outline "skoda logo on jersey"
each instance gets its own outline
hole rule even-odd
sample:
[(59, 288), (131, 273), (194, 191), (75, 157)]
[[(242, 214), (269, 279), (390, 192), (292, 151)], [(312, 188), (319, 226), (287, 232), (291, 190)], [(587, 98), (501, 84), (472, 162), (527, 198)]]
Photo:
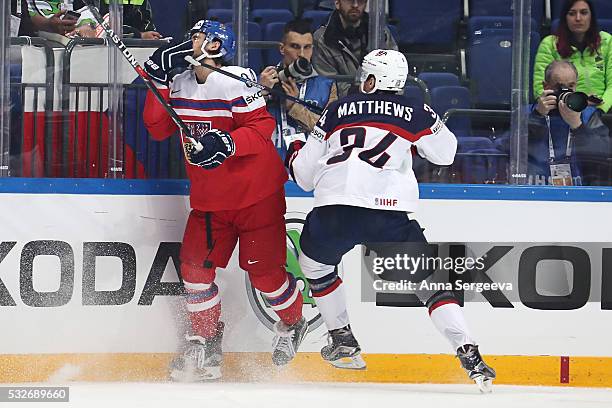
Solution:
[[(311, 294), (308, 282), (305, 278), (301, 270), (299, 263), (299, 258), (301, 251), (299, 242), (302, 229), (305, 222), (306, 214), (298, 212), (291, 212), (286, 214), (286, 243), (287, 248), (286, 269), (290, 273), (295, 277), (303, 297), (303, 315), (308, 320), (309, 326), (309, 332), (316, 330), (323, 322)], [(245, 279), (247, 295), (250, 304), (259, 320), (269, 329), (273, 330), (274, 323), (279, 320), (277, 316), (260, 292), (253, 287), (248, 279)], [(339, 275), (341, 276), (341, 269), (339, 266)]]

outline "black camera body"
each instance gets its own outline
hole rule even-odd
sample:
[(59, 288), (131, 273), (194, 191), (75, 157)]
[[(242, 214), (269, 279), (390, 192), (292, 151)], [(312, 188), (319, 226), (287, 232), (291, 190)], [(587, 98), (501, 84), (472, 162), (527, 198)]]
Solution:
[(576, 92), (568, 88), (560, 87), (555, 90), (554, 94), (557, 98), (557, 102), (562, 101), (572, 110), (576, 112), (582, 112), (588, 105), (588, 97), (585, 93), (581, 92)]
[(281, 67), (277, 68), (278, 76), (279, 80), (283, 82), (288, 80), (288, 78), (293, 78), (297, 83), (302, 82), (307, 79), (315, 75), (311, 62), (307, 59), (303, 57), (299, 57), (299, 58), (286, 67)]

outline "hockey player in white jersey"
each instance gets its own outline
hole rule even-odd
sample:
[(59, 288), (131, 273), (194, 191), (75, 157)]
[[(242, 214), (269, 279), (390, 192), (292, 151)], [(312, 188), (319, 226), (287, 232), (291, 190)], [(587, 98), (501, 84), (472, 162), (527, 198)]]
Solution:
[[(436, 165), (449, 165), (453, 162), (457, 145), (455, 136), (428, 105), (416, 105), (398, 93), (403, 89), (408, 73), (407, 61), (401, 53), (391, 50), (374, 50), (365, 57), (361, 69), (360, 93), (348, 96), (329, 105), (306, 141), (290, 141), (285, 163), (292, 178), (306, 191), (314, 190), (314, 208), (307, 218), (302, 232), (300, 266), (310, 285), (314, 299), (329, 331), (329, 344), (321, 350), (322, 357), (339, 368), (366, 368), (360, 353), (361, 349), (351, 330), (342, 282), (335, 269), (344, 254), (359, 244), (390, 242), (427, 242), (418, 221), (408, 219), (408, 214), (416, 210), (418, 198), (418, 186), (412, 167), (411, 151), (414, 146), (419, 155)], [(451, 291), (440, 291), (420, 298), (428, 308), (433, 324), (448, 339), (470, 378), (476, 382), (482, 391), (489, 391), (496, 372), (482, 360), (475, 342), (470, 335), (457, 299)]]

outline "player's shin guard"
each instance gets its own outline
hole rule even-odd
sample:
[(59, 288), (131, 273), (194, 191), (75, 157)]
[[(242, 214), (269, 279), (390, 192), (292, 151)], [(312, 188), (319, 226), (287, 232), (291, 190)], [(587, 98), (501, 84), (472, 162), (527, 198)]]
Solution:
[(294, 324), (300, 320), (302, 316), (303, 299), (299, 288), (297, 284), (297, 280), (290, 274), (286, 272), (286, 280), (279, 288), (271, 292), (266, 292), (262, 291), (263, 296), (265, 297), (271, 307), (279, 317), (286, 325), (290, 325)]
[(463, 313), (459, 304), (453, 293), (444, 291), (445, 292), (438, 292), (427, 301), (427, 305), (430, 317), (434, 325), (437, 329), (450, 343), (454, 351), (466, 344), (473, 344)]
[(485, 363), (479, 353), (477, 346), (471, 337), (462, 311), (454, 295), (450, 292), (437, 292), (427, 303), (429, 313), (433, 323), (441, 334), (445, 336), (455, 350), (463, 368), (464, 368), (468, 375), (477, 385), (481, 392), (491, 392), (492, 388), (492, 382), (496, 375), (494, 370)]
[(301, 268), (308, 280), (313, 297), (329, 332), (328, 337), (329, 344), (321, 350), (322, 357), (331, 364), (338, 368), (357, 369), (365, 368), (365, 363), (360, 354), (361, 349), (351, 330), (346, 305), (346, 297), (341, 279), (338, 275), (335, 267), (331, 265), (326, 265), (315, 261), (302, 253), (300, 260)]
[(315, 301), (328, 330), (332, 330), (344, 327), (350, 323), (346, 307), (346, 298), (341, 278), (337, 275), (336, 266), (323, 264), (312, 259), (304, 253), (300, 256), (300, 266), (309, 283), (312, 294)]
[(214, 282), (209, 284), (201, 283), (192, 283), (184, 281), (187, 302), (186, 306), (191, 323), (192, 331), (192, 335), (208, 338), (214, 337), (217, 332), (217, 324), (219, 320), (221, 309), (220, 298), (217, 285)]

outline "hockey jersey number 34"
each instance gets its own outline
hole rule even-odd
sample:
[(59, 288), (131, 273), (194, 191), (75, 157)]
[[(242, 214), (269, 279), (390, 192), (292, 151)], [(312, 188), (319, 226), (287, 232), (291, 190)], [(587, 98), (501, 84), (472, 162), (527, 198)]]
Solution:
[(418, 184), (412, 168), (411, 146), (415, 145), (419, 155), (436, 165), (449, 165), (453, 162), (457, 146), (457, 139), (428, 105), (415, 105), (408, 99), (398, 94), (353, 94), (331, 104), (323, 113), (304, 146), (290, 164), (290, 173), (299, 186), (307, 191), (314, 190), (315, 207), (338, 204), (385, 210), (415, 211), (418, 200)]

